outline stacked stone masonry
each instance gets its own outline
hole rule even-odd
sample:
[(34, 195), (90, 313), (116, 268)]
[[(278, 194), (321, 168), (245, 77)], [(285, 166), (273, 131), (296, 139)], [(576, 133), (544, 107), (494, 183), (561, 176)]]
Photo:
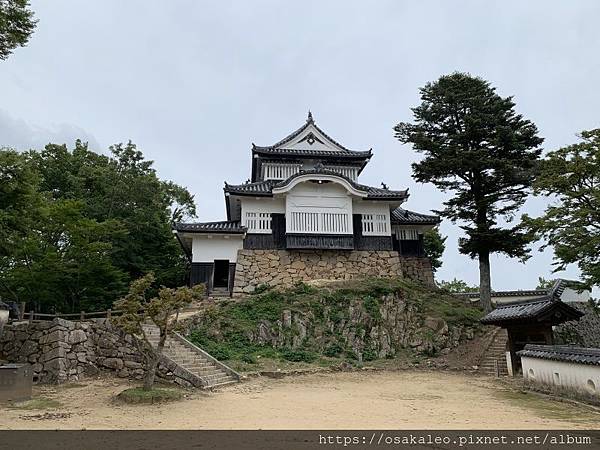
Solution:
[[(83, 377), (97, 375), (102, 372), (111, 372), (120, 377), (138, 379), (144, 378), (143, 360), (134, 342), (134, 337), (126, 334), (103, 319), (87, 322), (74, 322), (58, 318), (51, 321), (38, 322), (30, 324), (25, 322), (13, 325), (6, 326), (0, 340), (0, 358), (19, 363), (31, 363), (35, 380), (42, 383), (61, 383), (79, 380)], [(159, 364), (158, 376), (164, 380), (185, 386), (191, 386), (187, 374), (170, 361), (163, 358)]]
[(345, 252), (322, 250), (304, 251), (268, 250), (253, 250), (245, 249), (238, 252), (233, 293), (238, 295), (253, 292), (256, 287), (263, 284), (286, 287), (300, 281), (323, 280), (347, 280), (371, 277), (392, 278), (403, 277), (433, 285), (433, 276), (430, 262), (427, 258), (401, 257), (397, 251), (351, 251)]

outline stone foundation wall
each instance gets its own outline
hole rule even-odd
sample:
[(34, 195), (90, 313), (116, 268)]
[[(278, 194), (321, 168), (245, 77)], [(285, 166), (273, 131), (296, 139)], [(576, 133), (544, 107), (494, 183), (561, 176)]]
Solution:
[(328, 250), (300, 251), (272, 250), (255, 250), (246, 249), (238, 251), (233, 294), (251, 293), (258, 285), (267, 284), (271, 286), (289, 286), (299, 281), (323, 280), (347, 280), (370, 277), (395, 278), (402, 276), (430, 284), (434, 283), (430, 264), (428, 258), (403, 258), (395, 251), (349, 251), (345, 252)]
[(401, 255), (400, 259), (403, 275), (406, 278), (417, 281), (429, 286), (434, 286), (434, 276), (430, 260), (426, 257), (402, 257)]
[[(51, 321), (31, 323), (22, 323), (6, 326), (0, 340), (0, 359), (18, 363), (31, 363), (35, 380), (42, 383), (61, 383), (79, 380), (83, 377), (96, 375), (102, 372), (114, 372), (118, 377), (142, 379), (144, 374), (143, 359), (134, 342), (134, 337), (126, 334), (103, 319), (90, 322), (74, 322), (58, 318)], [(176, 366), (166, 359), (159, 364), (158, 376), (164, 380), (187, 386), (191, 385), (185, 380), (185, 374), (180, 374)]]

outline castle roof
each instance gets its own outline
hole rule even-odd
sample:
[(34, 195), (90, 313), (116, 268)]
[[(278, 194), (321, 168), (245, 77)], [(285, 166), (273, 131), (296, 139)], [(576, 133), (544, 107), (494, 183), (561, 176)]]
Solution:
[(440, 223), (440, 217), (436, 215), (429, 215), (423, 214), (408, 210), (398, 207), (391, 212), (391, 224), (412, 225), (435, 225)]
[(179, 232), (206, 233), (240, 234), (246, 233), (246, 227), (242, 226), (240, 220), (236, 221), (219, 221), (213, 222), (191, 223), (176, 223), (173, 225), (173, 229)]
[(287, 185), (296, 178), (308, 175), (327, 175), (342, 179), (349, 183), (353, 188), (366, 194), (366, 199), (379, 200), (399, 200), (404, 201), (409, 197), (408, 190), (393, 190), (374, 187), (357, 183), (349, 178), (337, 172), (323, 168), (316, 168), (309, 170), (301, 170), (283, 181), (272, 180), (268, 180), (237, 185), (232, 185), (225, 183), (224, 190), (226, 194), (257, 196), (273, 196), (272, 192), (274, 188), (279, 188)]
[(372, 155), (372, 150), (362, 151), (350, 150), (332, 138), (316, 125), (311, 113), (309, 111), (307, 121), (300, 127), (281, 140), (270, 146), (258, 146), (252, 143), (252, 180), (257, 181), (262, 161), (279, 160), (291, 160), (300, 161), (310, 159), (316, 159), (330, 163), (346, 164), (356, 166), (362, 171)]
[(306, 122), (300, 127), (281, 140), (270, 146), (257, 146), (253, 144), (253, 153), (258, 154), (273, 155), (296, 156), (304, 157), (309, 156), (331, 156), (343, 158), (370, 158), (373, 150), (363, 151), (350, 150), (332, 138), (316, 125), (311, 112), (309, 111)]

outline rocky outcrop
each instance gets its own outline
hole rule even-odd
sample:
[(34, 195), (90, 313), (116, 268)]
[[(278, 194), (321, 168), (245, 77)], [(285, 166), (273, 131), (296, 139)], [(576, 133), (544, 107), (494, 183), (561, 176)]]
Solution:
[(345, 252), (328, 250), (300, 251), (274, 250), (245, 250), (238, 250), (233, 294), (251, 293), (260, 285), (284, 287), (292, 285), (300, 281), (325, 280), (349, 280), (369, 277), (392, 278), (405, 277), (428, 284), (433, 284), (433, 275), (428, 258), (402, 258), (397, 251), (349, 251)]
[[(361, 360), (369, 360), (394, 357), (397, 353), (407, 351), (428, 356), (446, 353), (466, 339), (472, 339), (477, 330), (477, 323), (450, 323), (442, 317), (431, 315), (423, 305), (407, 298), (402, 293), (390, 293), (376, 297), (351, 298), (334, 294), (319, 296), (315, 294), (310, 301), (305, 298), (302, 303), (286, 305), (278, 313), (274, 312), (279, 298), (269, 299), (269, 295), (248, 298), (241, 302), (214, 309), (206, 314), (197, 316), (186, 322), (187, 332), (206, 342), (224, 343), (245, 341), (249, 349), (257, 345), (288, 351), (300, 350), (328, 356), (338, 356)], [(257, 312), (260, 308), (273, 318), (262, 318)], [(256, 301), (256, 308), (251, 302)], [(286, 296), (285, 292), (278, 295)]]
[[(84, 376), (96, 375), (102, 372), (111, 372), (120, 377), (138, 379), (143, 378), (144, 372), (143, 358), (135, 345), (133, 336), (126, 334), (103, 319), (87, 322), (74, 322), (57, 318), (53, 320), (34, 323), (22, 323), (6, 326), (0, 340), (0, 358), (4, 358), (11, 362), (28, 363), (32, 365), (35, 380), (44, 383), (61, 383), (80, 380)], [(163, 379), (184, 386), (191, 386), (190, 376), (175, 363), (167, 358), (162, 358), (158, 368), (158, 376)]]
[(569, 303), (569, 305), (584, 313), (583, 317), (577, 321), (567, 322), (557, 326), (553, 331), (556, 344), (571, 344), (585, 347), (600, 348), (600, 307), (587, 303)]

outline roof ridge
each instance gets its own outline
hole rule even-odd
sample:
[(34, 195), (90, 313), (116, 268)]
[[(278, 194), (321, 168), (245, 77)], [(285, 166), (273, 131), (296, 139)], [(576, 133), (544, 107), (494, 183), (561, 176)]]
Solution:
[(311, 125), (321, 134), (334, 145), (340, 148), (343, 152), (352, 154), (353, 153), (372, 153), (372, 148), (366, 151), (358, 151), (349, 149), (330, 136), (317, 125), (314, 120), (311, 112), (309, 111), (307, 120), (304, 124), (294, 131), (289, 134), (285, 137), (274, 144), (267, 146), (258, 146), (252, 143), (253, 150), (260, 149), (275, 149), (286, 144), (302, 133), (304, 131)]

